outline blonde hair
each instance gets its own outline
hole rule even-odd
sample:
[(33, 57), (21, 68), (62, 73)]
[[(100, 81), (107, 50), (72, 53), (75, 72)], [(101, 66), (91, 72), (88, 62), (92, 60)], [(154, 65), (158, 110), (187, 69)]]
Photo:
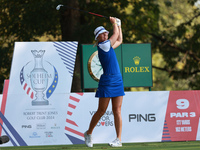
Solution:
[(98, 40), (96, 40), (94, 45), (92, 46), (94, 47), (98, 45)]

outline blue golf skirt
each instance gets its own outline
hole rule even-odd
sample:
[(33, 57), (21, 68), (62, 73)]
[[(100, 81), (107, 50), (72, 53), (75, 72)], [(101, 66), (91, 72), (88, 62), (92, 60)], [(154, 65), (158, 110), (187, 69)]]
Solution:
[(95, 97), (114, 97), (123, 96), (125, 95), (124, 90), (123, 82), (121, 74), (120, 73), (118, 74), (111, 75), (109, 74), (105, 74), (101, 75), (101, 77), (98, 85), (98, 89), (97, 89)]

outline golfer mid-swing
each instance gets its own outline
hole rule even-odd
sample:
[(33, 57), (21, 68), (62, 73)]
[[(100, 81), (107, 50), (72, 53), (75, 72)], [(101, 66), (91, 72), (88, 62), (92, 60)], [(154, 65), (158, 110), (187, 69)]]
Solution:
[(121, 44), (123, 39), (122, 35), (121, 24), (121, 20), (117, 18), (111, 17), (110, 18), (110, 22), (112, 23), (113, 27), (113, 34), (108, 40), (108, 34), (109, 32), (102, 26), (96, 28), (94, 32), (95, 38), (96, 41), (97, 39), (97, 43), (98, 53), (99, 59), (103, 68), (103, 73), (101, 76), (98, 87), (95, 97), (99, 97), (99, 102), (98, 109), (95, 114), (94, 114), (90, 123), (89, 129), (84, 133), (85, 141), (86, 145), (89, 147), (93, 147), (92, 138), (92, 134), (93, 130), (102, 116), (103, 116), (108, 106), (110, 99), (112, 99), (112, 110), (114, 115), (114, 119), (117, 138), (112, 142), (108, 144), (113, 147), (121, 147), (122, 145), (121, 141), (122, 125), (121, 109), (123, 97), (125, 95), (124, 90), (122, 77), (120, 71), (119, 65), (114, 50), (116, 48)]

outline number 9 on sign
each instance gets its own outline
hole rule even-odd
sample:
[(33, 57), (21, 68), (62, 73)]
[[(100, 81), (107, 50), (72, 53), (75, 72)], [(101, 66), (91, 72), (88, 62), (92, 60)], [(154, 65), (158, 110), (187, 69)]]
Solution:
[(179, 109), (187, 109), (189, 106), (189, 101), (186, 99), (178, 99), (176, 102), (178, 110)]

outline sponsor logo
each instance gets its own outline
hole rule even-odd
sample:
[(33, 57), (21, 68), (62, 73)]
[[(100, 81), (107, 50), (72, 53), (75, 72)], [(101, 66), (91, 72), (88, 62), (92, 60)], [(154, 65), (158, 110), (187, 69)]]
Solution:
[(42, 137), (38, 135), (37, 132), (33, 132), (31, 136), (28, 137), (31, 138), (39, 138)]
[(143, 72), (150, 72), (149, 69), (149, 67), (145, 67), (141, 66), (143, 67), (125, 67), (125, 73), (133, 73), (136, 72), (134, 73)]
[(22, 125), (22, 128), (32, 128), (32, 126), (30, 125)]
[(38, 123), (40, 124), (36, 124), (36, 129), (46, 129), (46, 123)]
[(133, 73), (146, 72), (150, 72), (150, 67), (148, 66), (137, 66), (140, 64), (141, 58), (139, 56), (135, 56), (133, 59), (134, 63), (135, 66), (129, 67), (124, 67), (125, 71), (124, 69), (125, 73)]
[(55, 122), (54, 126), (51, 127), (51, 129), (60, 129), (60, 126), (57, 126), (57, 124)]
[(133, 58), (135, 65), (139, 65), (140, 61), (141, 58), (140, 58), (137, 56)]
[[(113, 112), (111, 111), (106, 111), (104, 115), (103, 115), (99, 121), (96, 126), (98, 127), (105, 126), (105, 127), (112, 126), (114, 125), (113, 116)], [(96, 112), (97, 111), (90, 111), (90, 115), (93, 116)]]
[(31, 51), (33, 55), (34, 61), (30, 61), (28, 62), (21, 68), (20, 73), (20, 81), (22, 88), (29, 97), (31, 98), (33, 107), (34, 106), (39, 105), (49, 105), (49, 101), (48, 100), (54, 92), (57, 86), (58, 82), (58, 73), (55, 67), (50, 62), (46, 61), (43, 62), (43, 56), (45, 52), (45, 50), (31, 50)]
[(53, 132), (44, 132), (47, 138), (48, 137), (53, 137)]
[(143, 114), (145, 115), (141, 114), (129, 114), (129, 122), (135, 121), (140, 122), (144, 121), (145, 122), (155, 122), (156, 120), (155, 114), (153, 113), (149, 113), (151, 114)]

